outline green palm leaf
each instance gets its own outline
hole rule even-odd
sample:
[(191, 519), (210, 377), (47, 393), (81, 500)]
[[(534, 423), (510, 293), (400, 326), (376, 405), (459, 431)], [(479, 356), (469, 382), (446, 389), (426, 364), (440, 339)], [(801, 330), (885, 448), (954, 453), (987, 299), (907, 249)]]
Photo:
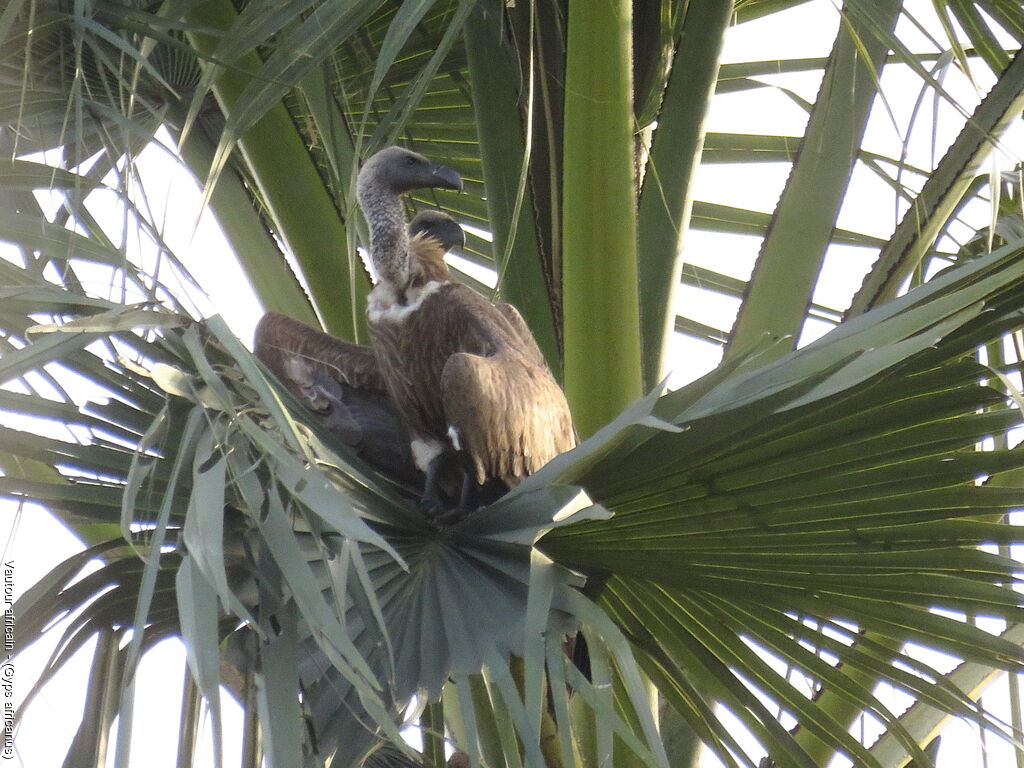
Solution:
[[(257, 689), (236, 691), (259, 714), (272, 765), (379, 762), (400, 751), (403, 710), (417, 693), (428, 699), (424, 760), (440, 765), (447, 731), (474, 766), (682, 765), (693, 753), (666, 755), (645, 699), (649, 681), (689, 732), (730, 765), (752, 765), (716, 703), (744, 723), (778, 765), (822, 765), (837, 749), (867, 766), (926, 759), (927, 727), (892, 715), (872, 684), (884, 679), (929, 710), (966, 718), (995, 731), (999, 723), (972, 700), (973, 668), (1020, 670), (1023, 657), (1012, 628), (1023, 622), (1013, 560), (977, 548), (1020, 541), (1019, 528), (994, 521), (1022, 501), (1011, 479), (1022, 461), (1005, 439), (1021, 420), (1006, 395), (1020, 364), (976, 352), (1017, 331), (1024, 280), (1014, 209), (992, 219), (993, 244), (950, 240), (970, 204), (989, 192), (976, 164), (1020, 110), (1019, 56), (1001, 46), (1024, 29), (1020, 9), (1002, 1), (938, 4), (950, 51), (914, 54), (873, 6), (849, 1), (831, 58), (718, 65), (727, 23), (769, 17), (799, 3), (771, 0), (725, 4), (618, 4), (618, 30), (598, 49), (565, 3), (378, 2), (182, 3), (9, 4), (0, 17), (0, 139), (10, 158), (0, 166), (0, 237), (14, 248), (0, 263), (0, 378), (19, 391), (0, 391), (0, 406), (30, 419), (61, 418), (80, 439), (68, 441), (28, 422), (4, 429), (0, 494), (44, 502), (93, 545), (27, 592), (17, 604), (19, 648), (55, 631), (63, 634), (32, 696), (98, 633), (91, 716), (83, 720), (65, 764), (102, 764), (102, 731), (120, 714), (117, 761), (127, 765), (136, 661), (159, 638), (183, 637), (195, 686), (210, 704), (216, 745), (223, 740), (217, 694), (225, 668)], [(137, 192), (136, 156), (166, 124), (248, 271), (264, 305), (358, 339), (366, 280), (355, 252), (363, 231), (351, 191), (359, 159), (396, 140), (460, 170), (467, 192), (416, 195), (412, 207), (444, 207), (472, 231), (457, 271), (494, 268), (499, 292), (522, 308), (554, 370), (563, 371), (584, 432), (595, 434), (494, 504), (444, 532), (425, 525), (409, 489), (394, 485), (307, 423), (308, 415), (273, 383), (221, 319), (193, 320), (173, 283), (188, 279)], [(943, 100), (953, 100), (936, 73), (951, 60), (969, 68), (981, 60), (999, 79), (977, 110), (955, 105), (968, 125), (932, 173), (862, 142), (881, 70), (904, 64)], [(699, 200), (693, 180), (698, 162), (794, 162), (781, 202), (771, 212)], [(796, 336), (808, 315), (837, 323), (846, 308), (811, 302), (823, 259), (834, 244), (881, 251), (844, 324), (800, 350), (762, 336)], [(704, 132), (709, 94), (753, 95), (773, 87), (811, 115), (804, 136)], [(858, 160), (912, 207), (891, 239), (835, 226)], [(730, 358), (712, 374), (672, 393), (653, 393), (609, 418), (659, 374), (673, 328), (730, 346)], [(763, 237), (762, 256), (749, 281), (718, 265), (683, 265), (679, 245), (689, 230)], [(736, 329), (676, 314), (679, 287), (708, 289), (740, 300)], [(98, 191), (118, 200), (126, 222), (161, 254), (152, 271), (124, 237), (109, 235), (86, 204)], [(851, 717), (864, 710), (885, 723), (887, 739), (872, 751), (847, 734)], [(827, 76), (815, 104), (767, 75), (816, 70)], [(964, 659), (963, 675), (946, 678), (908, 651), (911, 642)], [(899, 284), (937, 255), (958, 264), (897, 299)], [(568, 659), (559, 641), (578, 629), (590, 648), (589, 678)], [(587, 341), (598, 310), (616, 303), (625, 321)], [(623, 160), (610, 176), (582, 150), (584, 137)], [(997, 637), (950, 616), (984, 614), (1012, 626)], [(593, 99), (619, 98), (615, 130)], [(57, 215), (46, 215), (35, 191), (59, 194)], [(102, 394), (72, 392), (71, 378), (92, 383)], [(775, 707), (799, 721), (795, 735), (780, 724)], [(644, 355), (610, 352), (613, 336)], [(652, 151), (632, 135), (654, 126)], [(831, 147), (838, 128), (849, 129), (849, 146)], [(26, 153), (55, 149), (44, 165)]]

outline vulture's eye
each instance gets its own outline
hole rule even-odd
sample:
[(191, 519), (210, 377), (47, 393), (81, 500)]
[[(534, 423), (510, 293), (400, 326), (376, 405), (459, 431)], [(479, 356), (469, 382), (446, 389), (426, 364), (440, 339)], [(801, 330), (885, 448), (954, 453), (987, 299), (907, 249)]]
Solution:
[(405, 164), (408, 166), (413, 166), (416, 162), (416, 158), (412, 156), (407, 156), (405, 160)]

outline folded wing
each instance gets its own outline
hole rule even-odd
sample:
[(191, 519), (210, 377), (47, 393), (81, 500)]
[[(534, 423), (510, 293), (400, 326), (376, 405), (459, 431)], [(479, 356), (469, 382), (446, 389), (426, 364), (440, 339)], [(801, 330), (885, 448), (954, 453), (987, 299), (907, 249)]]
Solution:
[(423, 478), (412, 461), (407, 432), (387, 393), (373, 348), (340, 340), (285, 315), (268, 312), (259, 323), (255, 332), (254, 353), (316, 418), (318, 424), (345, 444), (353, 448), (358, 455), (391, 479), (408, 484), (420, 484)]

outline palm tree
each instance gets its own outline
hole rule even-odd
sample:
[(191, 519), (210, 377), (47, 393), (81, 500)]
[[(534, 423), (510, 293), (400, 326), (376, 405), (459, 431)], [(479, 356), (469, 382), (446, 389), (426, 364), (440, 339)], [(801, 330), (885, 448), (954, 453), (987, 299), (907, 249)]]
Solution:
[[(133, 707), (132, 673), (145, 649), (173, 634), (184, 638), (193, 683), (182, 720), (182, 761), (193, 747), (199, 701), (205, 697), (220, 744), (219, 686), (226, 683), (246, 705), (246, 765), (296, 766), (410, 759), (398, 730), (415, 696), (425, 747), (414, 759), (440, 767), (449, 737), (471, 766), (691, 765), (703, 744), (728, 766), (755, 766), (728, 722), (737, 717), (777, 766), (824, 766), (837, 753), (865, 766), (928, 765), (933, 729), (952, 714), (998, 732), (997, 718), (976, 704), (976, 688), (996, 670), (1021, 670), (1023, 612), (1008, 547), (1022, 538), (1004, 516), (1022, 502), (1010, 432), (1019, 425), (1020, 310), (1024, 296), (1019, 178), (978, 172), (1024, 104), (1024, 10), (1003, 0), (936, 2), (934, 10), (949, 40), (919, 52), (902, 27), (924, 11), (895, 0), (846, 0), (829, 57), (720, 65), (722, 41), (732, 25), (767, 23), (800, 0), (566, 3), (487, 0), (78, 2), (12, 0), (0, 14), (1, 238), (16, 250), (0, 263), (0, 379), (20, 385), (0, 392), (3, 410), (71, 426), (75, 441), (33, 426), (3, 430), (0, 493), (45, 503), (88, 543), (14, 605), (14, 647), (25, 649), (56, 625), (60, 643), (29, 699), (81, 648), (98, 636), (85, 714), (65, 766), (105, 765), (109, 728), (118, 715), (117, 761), (126, 766)], [(424, 525), (410, 496), (313, 428), (220, 318), (194, 319), (173, 286), (187, 279), (150, 212), (134, 159), (163, 126), (196, 177), (263, 305), (362, 341), (367, 280), (356, 252), (364, 227), (355, 211), (353, 181), (360, 158), (398, 141), (462, 172), (467, 193), (425, 192), (412, 205), (449, 210), (471, 231), (457, 264), (492, 269), (501, 296), (519, 307), (566, 389), (583, 442), (493, 505), (442, 533)], [(867, 148), (868, 117), (891, 105), (886, 73), (909, 70), (929, 93), (960, 111), (963, 129), (929, 170)], [(753, 113), (746, 133), (708, 133), (705, 118), (716, 98), (761, 95), (770, 74), (821, 72), (814, 102), (782, 89), (808, 116), (802, 136), (764, 135)], [(768, 213), (694, 199), (699, 164), (788, 162), (792, 168), (776, 207)], [(887, 239), (836, 226), (855, 168), (884, 182), (906, 213)], [(760, 252), (750, 280), (682, 261), (684, 242), (696, 231), (760, 238)], [(842, 244), (874, 249), (878, 256), (847, 307), (823, 307), (813, 296), (827, 253)], [(674, 334), (725, 348), (717, 369), (674, 392), (661, 387)], [(697, 322), (678, 300), (683, 285), (740, 300), (732, 330)], [(944, 79), (951, 69), (995, 83), (973, 109), (953, 99)], [(958, 244), (963, 213), (981, 200), (997, 213), (976, 238)], [(90, 202), (103, 194), (118, 200), (125, 232), (104, 231)], [(906, 719), (893, 714), (876, 690), (883, 680), (919, 702)], [(886, 735), (870, 749), (848, 731), (862, 712), (879, 722)], [(945, 676), (910, 645), (941, 651), (964, 662)], [(590, 656), (584, 671), (564, 652), (563, 639), (579, 631)], [(808, 316), (836, 326), (814, 342), (795, 348)], [(1007, 625), (996, 635), (962, 618), (993, 616)], [(69, 377), (96, 387), (79, 408)], [(33, 193), (49, 189), (60, 205), (50, 214)]]

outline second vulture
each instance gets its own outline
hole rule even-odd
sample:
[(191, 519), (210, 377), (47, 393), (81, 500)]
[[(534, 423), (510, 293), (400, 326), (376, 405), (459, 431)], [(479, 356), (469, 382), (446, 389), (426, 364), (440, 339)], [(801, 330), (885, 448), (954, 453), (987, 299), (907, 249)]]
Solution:
[[(368, 321), (382, 379), (392, 403), (407, 430), (414, 462), (427, 475), (422, 505), (427, 515), (446, 517), (470, 511), (475, 503), (497, 496), (576, 443), (568, 404), (520, 314), (508, 304), (493, 304), (467, 286), (452, 279), (443, 258), (445, 250), (436, 240), (417, 243), (415, 258), (411, 258), (401, 195), (418, 188), (462, 189), (459, 174), (404, 148), (390, 147), (369, 158), (357, 178), (357, 196), (371, 231), (370, 257), (378, 282), (368, 298)], [(462, 479), (454, 498), (446, 498), (441, 478), (455, 470)]]

